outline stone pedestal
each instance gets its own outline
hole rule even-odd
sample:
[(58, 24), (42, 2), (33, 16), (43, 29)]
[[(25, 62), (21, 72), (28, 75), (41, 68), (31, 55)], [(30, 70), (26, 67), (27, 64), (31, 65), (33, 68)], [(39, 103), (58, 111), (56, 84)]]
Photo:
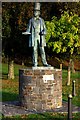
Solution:
[(62, 71), (59, 69), (55, 69), (52, 67), (31, 67), (33, 68), (21, 69), (19, 71), (19, 91), (20, 101), (23, 107), (24, 106), (26, 109), (31, 110), (50, 110), (56, 108), (58, 108), (62, 106)]

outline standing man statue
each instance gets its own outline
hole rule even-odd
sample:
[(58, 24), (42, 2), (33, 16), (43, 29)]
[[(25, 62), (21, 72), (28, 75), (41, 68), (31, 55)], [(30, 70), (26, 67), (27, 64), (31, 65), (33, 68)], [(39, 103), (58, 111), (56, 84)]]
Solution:
[(42, 61), (43, 65), (44, 66), (49, 67), (52, 65), (47, 64), (45, 53), (44, 47), (46, 46), (45, 33), (46, 35), (46, 29), (44, 21), (40, 16), (39, 18), (40, 12), (40, 3), (35, 3), (34, 12), (34, 17), (29, 20), (29, 22), (28, 29), (22, 34), (30, 34), (29, 39), (29, 47), (33, 47), (33, 63), (34, 67), (37, 67), (38, 63), (37, 61), (38, 57), (38, 48), (39, 46)]

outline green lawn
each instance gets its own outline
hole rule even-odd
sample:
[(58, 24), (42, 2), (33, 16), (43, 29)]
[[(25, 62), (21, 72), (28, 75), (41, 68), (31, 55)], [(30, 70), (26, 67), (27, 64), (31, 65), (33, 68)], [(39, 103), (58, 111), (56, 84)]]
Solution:
[(78, 106), (80, 106), (80, 88), (79, 90), (80, 86), (80, 71), (76, 71), (73, 75), (73, 73), (71, 73), (71, 82), (70, 86), (65, 85), (67, 84), (67, 71), (65, 70), (63, 70), (62, 75), (62, 94), (63, 100), (67, 101), (69, 93), (70, 94), (72, 94), (72, 81), (75, 80), (76, 90), (76, 95), (74, 98), (73, 96), (72, 103)]
[[(23, 66), (14, 64), (15, 79), (13, 80), (7, 80), (8, 66), (7, 64), (2, 64), (2, 72), (3, 80), (2, 78), (3, 87), (3, 91), (2, 89), (3, 95), (3, 101), (11, 101), (18, 100), (18, 94), (19, 90), (18, 92), (19, 86), (19, 82), (18, 84), (19, 76), (18, 78), (19, 74), (19, 68), (23, 68), (21, 67)], [(75, 80), (76, 82), (76, 95), (73, 99), (73, 104), (78, 105), (76, 106), (80, 106), (80, 93), (79, 95), (80, 91), (80, 88), (79, 90), (80, 86), (80, 71), (76, 71), (73, 75), (71, 72), (71, 82), (70, 86), (68, 86), (66, 85), (67, 81), (67, 70), (63, 70), (62, 73), (62, 92), (63, 100), (67, 101), (68, 97), (68, 95), (72, 93), (72, 81)]]
[[(52, 112), (48, 113), (47, 112), (45, 113), (34, 114), (24, 115), (20, 115), (22, 116), (18, 115), (9, 117), (3, 117), (3, 119), (1, 120), (69, 120), (67, 118), (67, 114), (65, 113), (50, 113)], [(80, 120), (80, 113), (75, 113), (71, 116), (73, 117), (72, 120)]]
[[(8, 69), (8, 64), (3, 63), (2, 66), (2, 75), (4, 79), (7, 79)], [(15, 80), (17, 75), (18, 77), (19, 73), (19, 69), (23, 67), (24, 67), (26, 66), (22, 66), (20, 65), (14, 64), (14, 68)]]
[(14, 69), (15, 79), (13, 80), (9, 80), (7, 79), (8, 69), (8, 65), (6, 64), (2, 64), (2, 101), (12, 101), (16, 100), (17, 101), (18, 100), (19, 86), (19, 81), (18, 83), (19, 79), (19, 69), (23, 67), (20, 65), (18, 65), (14, 64)]
[[(19, 65), (16, 65), (15, 63), (14, 67), (15, 75), (15, 79), (13, 80), (8, 80), (7, 78), (8, 68), (7, 64), (3, 64), (2, 67), (2, 77), (3, 75), (2, 80), (2, 100), (5, 101), (12, 101), (17, 100), (15, 101), (19, 100), (18, 95), (19, 84), (18, 80), (19, 82), (19, 76), (18, 78), (19, 73), (18, 71), (20, 70), (18, 69), (23, 67)], [(68, 95), (72, 93), (72, 81), (75, 80), (76, 82), (76, 95), (77, 96), (73, 97), (72, 102), (74, 105), (80, 106), (80, 88), (79, 90), (80, 84), (80, 71), (76, 71), (75, 74), (72, 74), (71, 72), (71, 85), (69, 86), (66, 85), (67, 81), (67, 70), (63, 70), (62, 73), (62, 96), (64, 101), (68, 101)], [(45, 113), (43, 114), (35, 114), (23, 116), (14, 116), (11, 118), (12, 117), (7, 118), (9, 117), (5, 117), (2, 119), (7, 120), (11, 119), (14, 120), (12, 119), (17, 120), (23, 119), (30, 120), (45, 120), (43, 119), (48, 120), (59, 120), (57, 119), (61, 120), (59, 119), (67, 120), (67, 114), (52, 113)], [(76, 113), (78, 114), (73, 114), (73, 120), (79, 120), (80, 116), (80, 113)]]

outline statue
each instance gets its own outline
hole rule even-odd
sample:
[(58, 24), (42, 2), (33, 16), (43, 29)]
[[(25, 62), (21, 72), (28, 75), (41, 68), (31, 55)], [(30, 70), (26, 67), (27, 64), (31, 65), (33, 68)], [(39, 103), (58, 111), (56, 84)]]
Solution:
[(39, 46), (42, 61), (43, 65), (44, 66), (49, 67), (52, 65), (47, 64), (45, 53), (44, 47), (46, 46), (45, 33), (46, 35), (46, 29), (44, 21), (40, 16), (39, 18), (40, 12), (40, 3), (35, 3), (34, 12), (34, 17), (32, 17), (29, 21), (28, 29), (26, 30), (27, 31), (22, 33), (25, 34), (29, 34), (29, 47), (33, 47), (33, 63), (34, 67), (37, 67), (38, 63), (37, 61), (38, 55), (38, 48)]

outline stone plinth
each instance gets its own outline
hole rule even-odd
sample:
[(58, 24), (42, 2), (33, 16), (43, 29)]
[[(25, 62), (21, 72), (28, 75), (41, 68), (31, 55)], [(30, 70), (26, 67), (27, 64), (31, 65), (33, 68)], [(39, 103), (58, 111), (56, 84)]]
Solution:
[(55, 69), (52, 67), (31, 67), (33, 68), (21, 69), (19, 71), (19, 91), (20, 101), (23, 107), (24, 106), (26, 109), (31, 110), (50, 110), (56, 108), (58, 108), (62, 106), (62, 71), (59, 69)]

